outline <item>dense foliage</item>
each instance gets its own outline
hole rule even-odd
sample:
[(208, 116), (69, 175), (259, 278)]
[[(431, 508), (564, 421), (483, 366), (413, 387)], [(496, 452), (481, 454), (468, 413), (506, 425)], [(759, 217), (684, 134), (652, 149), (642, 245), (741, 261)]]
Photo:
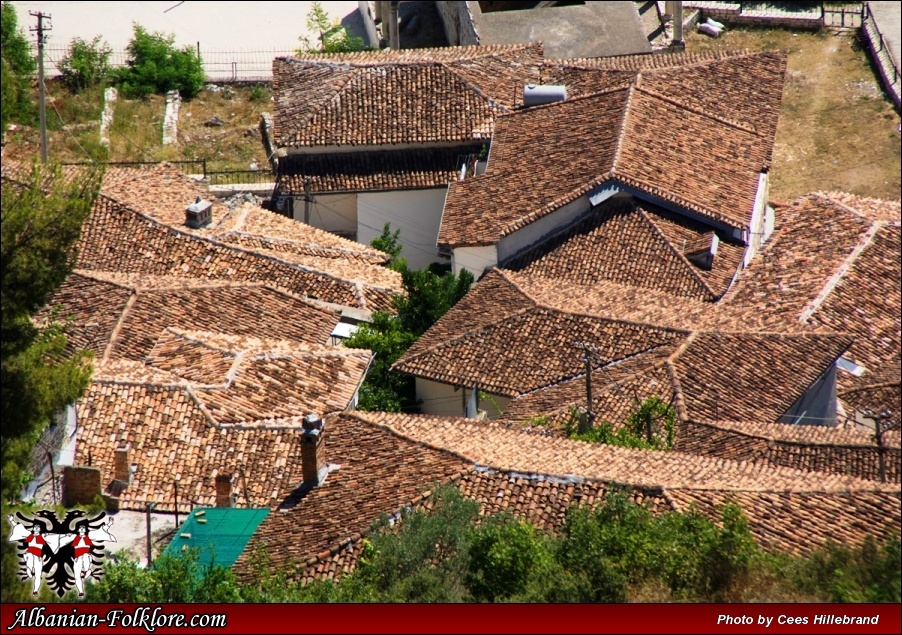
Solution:
[(0, 8), (0, 70), (2, 77), (0, 84), (0, 129), (5, 133), (9, 121), (13, 120), (22, 123), (31, 123), (35, 115), (34, 105), (29, 102), (27, 92), (32, 75), (36, 68), (36, 60), (32, 55), (28, 42), (19, 27), (16, 10), (11, 3), (3, 2)]
[(2, 343), (2, 381), (0, 385), (0, 414), (3, 424), (0, 440), (0, 461), (2, 465), (2, 491), (4, 499), (13, 498), (27, 475), (22, 471), (34, 441), (55, 413), (82, 395), (90, 379), (89, 354), (63, 357), (66, 339), (59, 324), (51, 320), (39, 326), (31, 319), (71, 271), (75, 260), (74, 246), (99, 188), (101, 175), (97, 172), (84, 172), (72, 178), (65, 178), (59, 171), (35, 168), (26, 184), (4, 180), (2, 187), (2, 252), (0, 256), (0, 308)]
[(591, 427), (585, 426), (585, 414), (576, 410), (573, 411), (565, 426), (567, 436), (573, 439), (637, 449), (669, 450), (673, 448), (676, 412), (672, 405), (668, 404), (658, 397), (652, 396), (641, 402), (634, 401), (634, 409), (622, 426), (615, 426), (609, 422), (602, 421)]
[(385, 224), (382, 235), (370, 242), (372, 246), (389, 254), (391, 258), (387, 266), (400, 273), (407, 294), (395, 296), (391, 302), (396, 313), (374, 312), (372, 324), (362, 324), (356, 333), (345, 342), (345, 346), (371, 350), (377, 355), (360, 390), (359, 409), (374, 411), (412, 411), (416, 406), (414, 382), (413, 377), (392, 371), (391, 367), (419, 337), (466, 294), (473, 282), (473, 276), (465, 270), (455, 277), (446, 267), (435, 264), (424, 270), (411, 270), (400, 256), (399, 229), (392, 232), (390, 226)]
[[(26, 473), (31, 450), (54, 414), (80, 397), (91, 380), (90, 354), (65, 355), (66, 338), (52, 314), (39, 325), (31, 320), (72, 269), (75, 257), (74, 247), (83, 222), (90, 210), (100, 182), (100, 173), (85, 172), (67, 180), (56, 170), (35, 168), (30, 177), (23, 182), (3, 180), (0, 253), (0, 388), (0, 475), (3, 505), (2, 518), (7, 516), (6, 502), (15, 499), (25, 481), (34, 475)], [(8, 601), (22, 600), (23, 587), (15, 578), (17, 568), (15, 546), (4, 539), (2, 543), (2, 600)]]
[(435, 489), (427, 509), (409, 510), (400, 517), (383, 518), (364, 541), (356, 570), (337, 583), (317, 581), (304, 586), (273, 566), (261, 545), (251, 556), (250, 580), (240, 585), (227, 571), (209, 565), (203, 572), (191, 557), (184, 564), (161, 558), (149, 572), (127, 562), (107, 566), (106, 579), (88, 592), (89, 600), (109, 602), (202, 601), (289, 602), (485, 602), (778, 601), (899, 602), (902, 573), (898, 535), (879, 548), (872, 538), (852, 549), (830, 544), (807, 557), (765, 553), (756, 545), (741, 509), (731, 504), (721, 509), (717, 524), (694, 510), (687, 513), (667, 512), (657, 515), (630, 501), (624, 492), (613, 492), (596, 509), (570, 508), (559, 536), (550, 535), (506, 513), (481, 518), (477, 502), (463, 498), (457, 489), (445, 485)]
[(90, 41), (75, 37), (70, 43), (69, 49), (65, 56), (60, 60), (59, 67), (62, 82), (73, 92), (79, 92), (88, 88), (104, 82), (110, 73), (109, 59), (112, 51), (106, 42), (101, 43), (101, 37), (97, 36)]
[(133, 24), (134, 34), (127, 47), (129, 56), (125, 67), (118, 69), (114, 72), (114, 79), (126, 98), (144, 98), (151, 94), (163, 94), (177, 89), (183, 99), (192, 99), (204, 85), (205, 77), (200, 56), (196, 50), (189, 46), (179, 49), (174, 46), (174, 36), (158, 32), (151, 33), (138, 24)]

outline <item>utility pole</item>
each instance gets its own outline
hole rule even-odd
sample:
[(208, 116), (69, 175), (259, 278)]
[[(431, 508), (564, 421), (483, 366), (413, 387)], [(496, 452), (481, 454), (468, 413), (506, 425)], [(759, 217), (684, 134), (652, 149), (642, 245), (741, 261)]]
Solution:
[(893, 414), (888, 410), (884, 410), (879, 413), (875, 414), (870, 410), (865, 410), (861, 413), (863, 417), (870, 419), (874, 422), (875, 439), (878, 450), (878, 466), (881, 482), (886, 483), (887, 479), (886, 475), (885, 454), (886, 450), (883, 439), (883, 435), (888, 431), (898, 426), (894, 422), (885, 423)]
[(580, 426), (582, 429), (578, 432), (583, 433), (594, 426), (595, 415), (592, 404), (593, 402), (591, 376), (592, 367), (591, 366), (592, 353), (588, 344), (584, 342), (580, 345), (584, 351), (585, 372), (586, 378), (586, 391), (587, 409), (585, 423)]
[(173, 482), (174, 490), (174, 499), (175, 521), (175, 525), (177, 529), (179, 526), (178, 499), (178, 478), (175, 478)]
[(37, 18), (37, 27), (30, 27), (30, 32), (37, 32), (38, 60), (39, 100), (40, 132), (41, 142), (41, 160), (43, 164), (48, 164), (48, 159), (47, 132), (45, 100), (46, 101), (44, 78), (44, 54), (45, 32), (53, 29), (51, 24), (44, 26), (44, 19), (51, 20), (51, 15), (40, 11), (36, 12), (30, 10), (29, 15)]
[(151, 527), (151, 510), (155, 507), (155, 503), (147, 503), (146, 508), (146, 539), (147, 561), (147, 569), (150, 569), (152, 562), (152, 550)]
[(311, 205), (313, 201), (310, 191), (310, 179), (305, 177), (304, 184), (304, 203), (305, 201), (304, 210), (304, 224), (310, 225)]

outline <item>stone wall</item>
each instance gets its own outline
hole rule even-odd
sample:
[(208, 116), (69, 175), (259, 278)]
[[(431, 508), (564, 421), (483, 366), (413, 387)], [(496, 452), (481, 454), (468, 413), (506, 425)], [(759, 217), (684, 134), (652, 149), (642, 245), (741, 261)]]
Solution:
[[(804, 443), (745, 433), (707, 423), (685, 422), (679, 425), (674, 446), (677, 451), (742, 461), (767, 462), (775, 465), (797, 469), (837, 473), (873, 480), (880, 480), (877, 446)], [(884, 455), (888, 482), (900, 483), (900, 447), (886, 447)]]
[(824, 20), (820, 7), (807, 11), (788, 12), (775, 9), (757, 10), (742, 9), (742, 3), (734, 2), (684, 2), (684, 11), (695, 9), (700, 11), (700, 23), (710, 18), (730, 26), (750, 26), (810, 30), (818, 30), (824, 27)]
[(87, 505), (93, 503), (96, 496), (101, 495), (102, 487), (101, 471), (97, 468), (84, 466), (68, 466), (63, 468), (62, 483), (62, 498), (64, 507), (71, 507), (77, 505)]
[(55, 417), (53, 422), (42, 435), (39, 443), (35, 445), (31, 453), (27, 470), (36, 477), (41, 475), (42, 471), (49, 466), (48, 450), (54, 462), (66, 440), (66, 420), (65, 409), (60, 417)]
[(479, 44), (479, 37), (475, 27), (473, 16), (467, 2), (461, 1), (444, 1), (440, 0), (435, 3), (440, 17), (443, 23), (446, 36), (450, 46), (466, 46)]

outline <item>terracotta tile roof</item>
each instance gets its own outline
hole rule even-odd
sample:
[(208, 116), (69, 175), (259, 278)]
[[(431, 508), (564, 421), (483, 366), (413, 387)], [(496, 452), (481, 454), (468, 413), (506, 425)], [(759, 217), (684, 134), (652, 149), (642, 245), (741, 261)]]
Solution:
[[(761, 462), (796, 469), (843, 474), (876, 481), (881, 480), (880, 453), (872, 434), (862, 429), (752, 422), (706, 422), (691, 420), (677, 422), (674, 449), (681, 452), (732, 460)], [(898, 433), (888, 433), (885, 437), (884, 463), (888, 482), (899, 483), (902, 472)]]
[[(496, 270), (487, 279), (488, 284), (480, 284), (409, 349), (394, 365), (394, 369), (454, 385), (479, 385), (481, 389), (508, 396), (515, 396), (583, 373), (584, 364), (579, 342), (587, 341), (601, 349), (599, 356), (608, 362), (619, 360), (665, 345), (674, 343), (686, 336), (687, 332), (593, 315), (565, 311), (540, 303)], [(507, 284), (506, 294), (514, 300), (510, 305), (502, 304), (494, 290)], [(457, 326), (474, 317), (471, 309), (491, 314), (469, 322), (465, 329), (459, 330)]]
[[(889, 423), (894, 423), (897, 427), (902, 421), (902, 382), (899, 375), (900, 367), (897, 361), (895, 369), (896, 375), (894, 379), (886, 378), (876, 378), (885, 380), (878, 383), (871, 383), (867, 385), (859, 385), (854, 388), (839, 393), (838, 396), (844, 404), (860, 412), (867, 410), (877, 413), (885, 411), (890, 411)], [(847, 414), (851, 415), (850, 409), (847, 407)], [(898, 426), (895, 433), (898, 434)]]
[(542, 50), (540, 44), (479, 47), (455, 47), (395, 52), (378, 52), (337, 55), (310, 54), (295, 58), (276, 58), (273, 65), (275, 110), (274, 115), (274, 136), (278, 145), (299, 147), (375, 145), (401, 143), (467, 142), (491, 138), (495, 115), (513, 107), (525, 84), (538, 79)]
[(304, 495), (300, 491), (288, 497), (284, 511), (271, 513), (260, 526), (235, 567), (240, 572), (245, 569), (255, 544), (264, 544), (274, 565), (303, 566), (332, 558), (348, 543), (356, 543), (382, 515), (399, 512), (403, 507), (417, 504), (434, 484), (446, 482), (466, 469), (469, 463), (450, 453), (433, 449), (399, 435), (387, 428), (370, 424), (355, 417), (346, 415), (325, 421), (326, 460), (341, 467), (330, 472), (325, 481)]
[[(785, 68), (785, 55), (762, 52), (715, 58), (660, 70), (586, 71), (585, 92), (566, 101), (523, 110), (498, 118), (487, 174), (451, 185), (438, 243), (454, 247), (497, 243), (500, 238), (576, 199), (602, 184), (614, 180), (725, 226), (748, 228), (760, 172), (769, 168)], [(578, 75), (580, 62), (554, 66), (548, 71), (550, 81), (565, 81)], [(760, 103), (749, 93), (758, 83), (747, 81), (754, 69), (764, 87)], [(731, 96), (731, 85), (744, 86), (740, 96), (730, 98), (725, 106), (721, 92)], [(482, 202), (476, 214), (469, 202), (478, 198)], [(554, 68), (565, 68), (563, 77), (554, 79)], [(724, 75), (729, 80), (717, 86)]]
[(458, 147), (359, 152), (355, 153), (329, 153), (290, 155), (279, 160), (276, 190), (283, 194), (304, 192), (304, 180), (308, 179), (311, 192), (336, 192), (435, 188), (444, 187), (457, 178), (462, 159), (470, 155), (478, 155), (482, 146), (467, 145)]
[[(625, 367), (605, 366), (593, 372), (593, 410), (599, 419), (619, 423), (635, 410), (637, 403), (654, 395), (676, 406), (679, 417), (708, 421), (736, 420), (776, 422), (833, 363), (849, 345), (850, 337), (809, 334), (775, 334), (695, 332), (678, 347), (663, 348), (637, 358)], [(572, 407), (585, 407), (585, 374), (513, 399), (504, 417), (513, 421), (544, 414), (551, 423), (560, 424), (567, 420)]]
[(677, 511), (686, 511), (693, 505), (704, 514), (715, 519), (718, 515), (718, 508), (729, 502), (740, 505), (750, 521), (750, 528), (758, 543), (766, 549), (787, 551), (793, 553), (807, 553), (831, 541), (849, 545), (858, 543), (868, 534), (874, 536), (879, 542), (898, 529), (902, 520), (899, 492), (733, 492), (668, 489), (666, 495)]
[(337, 347), (314, 346), (296, 341), (167, 328), (162, 332), (142, 362), (117, 359), (100, 364), (86, 396), (78, 402), (79, 434), (75, 464), (90, 464), (101, 469), (105, 484), (113, 480), (113, 449), (131, 443), (130, 461), (139, 467), (131, 484), (120, 493), (120, 505), (125, 508), (140, 508), (147, 502), (159, 502), (161, 510), (172, 511), (172, 477), (180, 478), (180, 496), (193, 505), (211, 505), (215, 496), (213, 480), (218, 472), (237, 474), (243, 469), (248, 477), (238, 490), (245, 506), (276, 506), (300, 480), (300, 431), (303, 414), (314, 412), (328, 416), (347, 409), (373, 356), (371, 352)]
[[(402, 291), (400, 275), (383, 267), (356, 259), (352, 260), (333, 250), (332, 257), (308, 256), (314, 260), (294, 262), (290, 258), (302, 258), (304, 249), (249, 248), (230, 244), (163, 224), (148, 216), (124, 206), (104, 196), (100, 196), (82, 230), (77, 266), (86, 269), (157, 275), (176, 275), (206, 279), (251, 282), (264, 282), (313, 299), (368, 310), (386, 310), (391, 308), (391, 295)], [(270, 248), (276, 240), (265, 244)]]
[[(721, 315), (709, 304), (609, 283), (594, 288), (562, 286), (557, 281), (493, 270), (457, 305), (415, 343), (395, 365), (395, 369), (421, 377), (458, 386), (479, 385), (480, 389), (526, 400), (521, 409), (516, 399), (511, 405), (513, 412), (530, 416), (543, 413), (537, 405), (557, 402), (556, 414), (584, 401), (584, 354), (578, 343), (586, 342), (593, 346), (593, 383), (597, 391), (613, 382), (609, 364), (627, 359), (632, 373), (647, 369), (667, 358), (673, 375), (671, 382), (688, 416), (716, 419), (777, 420), (852, 343), (849, 335), (763, 333), (726, 312)], [(606, 411), (595, 408), (602, 418)]]
[[(765, 166), (764, 145), (755, 133), (726, 125), (634, 87), (527, 109), (499, 119), (495, 139), (486, 174), (450, 184), (438, 243), (451, 246), (491, 244), (598, 187), (614, 180), (724, 225), (741, 228), (748, 226), (757, 189), (759, 173)], [(478, 211), (469, 204), (477, 197), (482, 197)], [(678, 154), (668, 150), (671, 145), (681, 148)]]
[(688, 416), (710, 420), (754, 420), (777, 421), (835, 361), (850, 345), (852, 338), (843, 335), (698, 333), (695, 339), (673, 362), (682, 390), (683, 399)]
[[(272, 506), (279, 503), (281, 495), (301, 481), (300, 434), (298, 429), (261, 429), (223, 428), (212, 426), (187, 386), (172, 386), (153, 383), (118, 382), (102, 375), (93, 382), (84, 398), (77, 405), (80, 429), (75, 458), (75, 465), (91, 465), (100, 469), (105, 487), (113, 479), (114, 449), (127, 443), (131, 444), (129, 461), (138, 466), (130, 485), (118, 495), (122, 509), (143, 509), (147, 502), (155, 502), (159, 511), (174, 511), (173, 479), (179, 478), (180, 511), (196, 506), (211, 506), (215, 504), (214, 478), (219, 472), (239, 476), (233, 487), (241, 506)], [(239, 470), (244, 470), (248, 478), (241, 480)]]
[[(547, 531), (559, 531), (568, 506), (598, 504), (613, 485), (629, 487), (628, 496), (658, 513), (672, 508), (683, 509), (692, 496), (703, 502), (714, 496), (737, 496), (746, 502), (752, 532), (770, 548), (778, 545), (767, 539), (780, 527), (800, 523), (811, 535), (792, 550), (821, 542), (832, 532), (832, 516), (816, 513), (817, 508), (835, 511), (847, 521), (839, 503), (854, 498), (879, 528), (899, 516), (899, 488), (835, 474), (807, 473), (792, 469), (681, 454), (633, 450), (583, 443), (496, 423), (387, 413), (352, 413), (336, 418), (327, 429), (327, 460), (341, 466), (324, 483), (306, 493), (297, 491), (262, 524), (234, 568), (240, 577), (252, 577), (251, 555), (257, 546), (266, 548), (274, 565), (289, 567), (289, 574), (305, 582), (315, 578), (332, 580), (352, 570), (359, 559), (361, 538), (379, 516), (398, 513), (406, 507), (429, 506), (428, 496), (433, 485), (452, 481), (466, 497), (479, 503), (482, 514), (507, 510)], [(868, 530), (865, 525), (844, 525), (839, 540), (858, 543)], [(780, 525), (772, 523), (773, 496), (790, 502), (782, 505)], [(716, 518), (715, 507), (703, 511)]]
[(746, 50), (653, 55), (626, 56), (546, 62), (543, 71), (543, 81), (550, 83), (561, 81), (568, 84), (568, 95), (573, 96), (595, 92), (610, 84), (641, 73), (641, 85), (654, 92), (664, 95), (679, 94), (682, 103), (729, 120), (740, 122), (772, 138), (775, 132), (780, 108), (786, 64), (786, 54), (775, 51), (750, 51)]
[(899, 493), (899, 485), (886, 485), (842, 475), (810, 472), (745, 462), (737, 462), (679, 453), (638, 450), (582, 442), (500, 422), (445, 418), (391, 413), (358, 413), (352, 415), (366, 421), (391, 427), (397, 434), (432, 448), (453, 452), (468, 462), (502, 471), (543, 474), (561, 477), (573, 476), (630, 486), (706, 490), (763, 492), (767, 491), (820, 492), (874, 491)]
[(583, 285), (596, 285), (605, 280), (702, 300), (715, 300), (726, 291), (742, 261), (744, 247), (727, 241), (722, 234), (710, 271), (693, 263), (687, 257), (694, 245), (703, 239), (710, 245), (712, 232), (709, 227), (673, 213), (646, 205), (640, 206), (632, 199), (614, 198), (604, 202), (577, 224), (502, 265), (505, 269)]
[(851, 333), (858, 336), (846, 356), (869, 369), (857, 380), (843, 370), (838, 376), (843, 389), (871, 382), (872, 373), (882, 374), (885, 368), (899, 368), (899, 358), (902, 347), (902, 289), (900, 285), (902, 252), (898, 201), (881, 201), (833, 193), (812, 193), (777, 209), (778, 227), (768, 243), (755, 257), (721, 302), (736, 309), (755, 313), (763, 324), (774, 325), (793, 323)]
[(314, 346), (325, 345), (340, 317), (337, 311), (324, 309), (305, 300), (257, 283), (241, 283), (184, 278), (76, 270), (52, 297), (47, 306), (59, 305), (60, 317), (70, 319), (67, 331), (70, 347), (92, 349), (98, 362), (105, 357), (140, 360), (151, 352), (162, 330), (168, 327), (212, 330), (234, 335), (288, 338)]

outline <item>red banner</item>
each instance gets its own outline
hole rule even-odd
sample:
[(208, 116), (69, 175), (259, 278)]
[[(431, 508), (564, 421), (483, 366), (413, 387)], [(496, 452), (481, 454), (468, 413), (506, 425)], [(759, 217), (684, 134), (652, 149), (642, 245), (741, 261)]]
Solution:
[(587, 605), (402, 605), (210, 605), (188, 604), (145, 605), (79, 604), (22, 605), (6, 604), (0, 606), (0, 627), (3, 633), (158, 633), (465, 633), (725, 633), (902, 633), (902, 606), (893, 604), (768, 604), (698, 605), (676, 604)]

